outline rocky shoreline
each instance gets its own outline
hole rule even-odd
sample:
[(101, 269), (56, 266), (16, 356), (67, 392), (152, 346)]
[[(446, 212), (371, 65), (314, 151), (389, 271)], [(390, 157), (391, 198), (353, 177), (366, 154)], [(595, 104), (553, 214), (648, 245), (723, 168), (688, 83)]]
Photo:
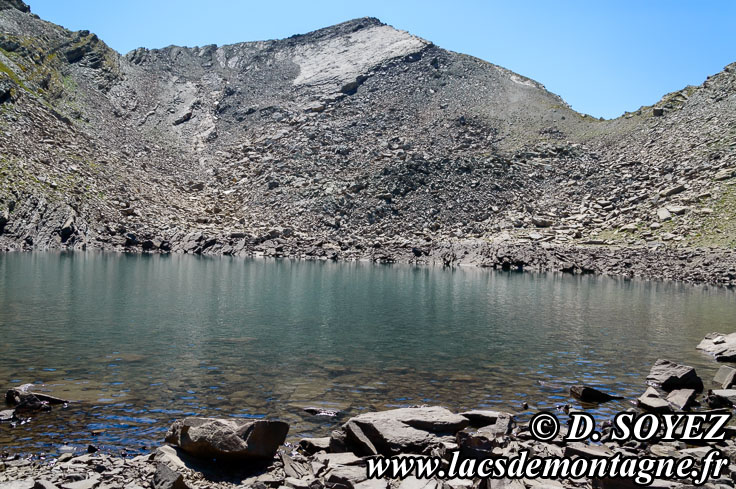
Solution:
[[(720, 477), (699, 487), (722, 489), (736, 487), (736, 424), (723, 427), (724, 440), (666, 441), (661, 430), (648, 441), (613, 440), (611, 420), (604, 420), (595, 427), (602, 434), (601, 444), (566, 440), (567, 425), (550, 441), (538, 441), (528, 423), (518, 422), (513, 413), (482, 410), (454, 413), (439, 406), (416, 406), (376, 412), (365, 412), (349, 419), (337, 429), (320, 438), (302, 438), (297, 444), (287, 440), (288, 424), (283, 421), (203, 418), (186, 418), (175, 421), (166, 435), (165, 444), (144, 455), (131, 457), (99, 453), (93, 446), (83, 455), (64, 453), (56, 458), (21, 457), (4, 454), (0, 461), (0, 489), (79, 489), (136, 488), (175, 489), (197, 488), (386, 489), (414, 489), (577, 488), (622, 489), (638, 487), (632, 480), (601, 478), (533, 479), (441, 478), (367, 479), (367, 460), (375, 456), (438, 457), (445, 468), (454, 456), (462, 460), (513, 457), (524, 451), (536, 457), (590, 458), (595, 457), (671, 457), (675, 460), (691, 456), (698, 464), (713, 448), (730, 461)], [(732, 414), (736, 401), (736, 368), (724, 364), (712, 381), (703, 381), (692, 367), (660, 358), (650, 369), (644, 394), (632, 401), (631, 414), (698, 412), (704, 414)], [(35, 415), (64, 400), (30, 392), (29, 387), (7, 391), (6, 402), (14, 408), (2, 412), (7, 417)], [(711, 333), (696, 347), (720, 362), (732, 362), (736, 357), (736, 334)], [(570, 397), (585, 407), (621, 398), (594, 387), (578, 384), (570, 388)], [(690, 480), (654, 480), (649, 487), (679, 489), (695, 487)], [(570, 403), (559, 406), (559, 418), (571, 415)]]
[[(98, 243), (77, 248), (71, 252), (92, 251), (147, 254), (179, 254), (333, 261), (367, 261), (377, 263), (398, 263), (449, 267), (472, 266), (502, 270), (542, 272), (555, 272), (578, 275), (589, 274), (634, 279), (675, 281), (693, 284), (706, 284), (731, 287), (736, 285), (736, 250), (714, 248), (626, 247), (593, 242), (583, 245), (570, 245), (507, 239), (461, 239), (439, 242), (413, 241), (401, 239), (366, 242), (359, 241), (333, 243), (325, 240), (293, 237), (289, 229), (275, 228), (260, 236), (211, 237), (201, 233), (191, 233), (174, 241), (150, 240), (119, 246)], [(6, 245), (4, 252), (28, 252), (32, 250)]]

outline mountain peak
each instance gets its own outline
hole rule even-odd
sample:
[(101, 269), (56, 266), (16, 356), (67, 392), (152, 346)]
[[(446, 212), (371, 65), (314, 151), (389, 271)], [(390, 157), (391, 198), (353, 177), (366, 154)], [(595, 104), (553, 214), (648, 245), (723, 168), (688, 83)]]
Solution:
[(288, 39), (297, 40), (305, 39), (312, 40), (324, 37), (329, 37), (342, 35), (357, 31), (361, 29), (386, 25), (381, 21), (374, 17), (362, 17), (349, 20), (329, 26), (320, 28), (306, 33), (293, 35)]
[(300, 66), (300, 74), (294, 81), (295, 85), (310, 84), (308, 85), (341, 84), (353, 82), (364, 73), (388, 60), (410, 56), (421, 51), (432, 43), (404, 31), (398, 30), (374, 18), (367, 17), (352, 20), (303, 36), (310, 42), (301, 43), (294, 48), (293, 61)]

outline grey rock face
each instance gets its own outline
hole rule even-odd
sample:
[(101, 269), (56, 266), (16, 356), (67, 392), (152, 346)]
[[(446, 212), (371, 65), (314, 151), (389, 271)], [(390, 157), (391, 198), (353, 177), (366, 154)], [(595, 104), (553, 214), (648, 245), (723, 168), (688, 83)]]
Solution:
[(166, 441), (180, 448), (185, 452), (193, 456), (207, 459), (211, 458), (250, 461), (266, 461), (272, 459), (279, 446), (284, 442), (289, 426), (285, 422), (260, 420), (254, 421), (248, 421), (190, 417), (175, 421), (170, 428), (166, 436)]

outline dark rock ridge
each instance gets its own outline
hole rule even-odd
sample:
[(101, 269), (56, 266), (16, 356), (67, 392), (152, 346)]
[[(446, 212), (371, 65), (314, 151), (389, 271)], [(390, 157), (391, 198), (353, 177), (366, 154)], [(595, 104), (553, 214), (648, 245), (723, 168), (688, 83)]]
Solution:
[(30, 13), (30, 7), (21, 0), (0, 0), (0, 10), (9, 9), (15, 9), (25, 13)]
[(6, 250), (89, 249), (331, 259), (361, 259), (451, 265), (468, 263), (503, 268), (589, 273), (728, 284), (736, 284), (736, 141), (730, 128), (736, 126), (736, 65), (732, 64), (702, 83), (665, 96), (659, 103), (604, 122), (576, 112), (539, 83), (482, 60), (449, 51), (369, 17), (286, 39), (215, 46), (138, 49), (121, 56), (88, 31), (72, 32), (38, 18), (19, 0), (0, 0), (0, 248)]

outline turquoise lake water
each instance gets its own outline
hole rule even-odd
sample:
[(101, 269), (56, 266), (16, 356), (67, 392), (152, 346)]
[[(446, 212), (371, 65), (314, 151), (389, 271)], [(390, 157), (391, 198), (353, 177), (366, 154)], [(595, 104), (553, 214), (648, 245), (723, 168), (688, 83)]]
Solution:
[[(328, 434), (333, 426), (362, 411), (421, 404), (443, 405), (455, 410), (475, 408), (506, 409), (524, 416), (570, 402), (566, 389), (573, 383), (590, 383), (628, 398), (592, 410), (602, 417), (624, 408), (644, 391), (644, 379), (652, 363), (661, 357), (694, 365), (708, 385), (718, 365), (694, 349), (706, 332), (732, 332), (736, 323), (736, 293), (726, 289), (597, 277), (498, 272), (476, 268), (448, 269), (410, 266), (166, 256), (34, 253), (0, 255), (0, 379), (3, 388), (37, 382), (37, 389), (74, 401), (67, 406), (38, 416), (22, 426), (0, 425), (0, 447), (12, 452), (56, 452), (64, 444), (85, 448), (89, 442), (108, 450), (134, 452), (160, 443), (170, 422), (184, 415), (275, 417), (291, 422), (290, 438)], [(339, 418), (315, 417), (302, 411), (307, 405), (341, 410)]]

